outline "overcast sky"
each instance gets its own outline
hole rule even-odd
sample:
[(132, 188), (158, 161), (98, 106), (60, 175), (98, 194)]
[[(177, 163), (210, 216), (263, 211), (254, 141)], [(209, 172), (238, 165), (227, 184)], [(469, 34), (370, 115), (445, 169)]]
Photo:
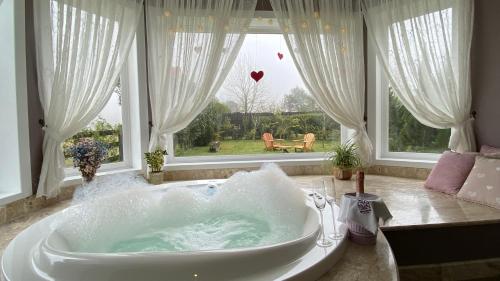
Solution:
[[(240, 55), (247, 54), (253, 63), (255, 71), (264, 71), (264, 77), (258, 83), (264, 82), (269, 90), (268, 96), (272, 97), (275, 102), (280, 102), (285, 94), (289, 93), (292, 88), (297, 87), (305, 87), (294, 64), (282, 35), (280, 34), (249, 34), (247, 35), (240, 51)], [(220, 100), (228, 100), (231, 96), (222, 86), (217, 96)], [(283, 53), (284, 57), (280, 61), (277, 55), (278, 52)]]
[[(291, 88), (298, 87), (305, 88), (303, 83), (295, 67), (284, 40), (282, 34), (248, 34), (245, 39), (240, 51), (240, 55), (247, 54), (254, 66), (255, 71), (264, 71), (264, 77), (257, 83), (265, 83), (268, 90), (267, 96), (271, 98), (275, 103), (280, 103), (284, 95), (290, 92)], [(99, 116), (105, 119), (112, 124), (121, 123), (121, 107), (119, 103), (118, 95), (114, 94)], [(222, 86), (217, 96), (220, 100), (225, 101), (229, 100), (231, 96)], [(277, 55), (278, 52), (283, 53), (284, 57), (280, 61)]]

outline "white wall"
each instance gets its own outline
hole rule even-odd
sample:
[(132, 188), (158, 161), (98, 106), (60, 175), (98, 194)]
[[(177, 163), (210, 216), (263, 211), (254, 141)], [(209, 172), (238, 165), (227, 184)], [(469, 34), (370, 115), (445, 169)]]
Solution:
[(0, 4), (0, 127), (0, 206), (19, 198), (25, 197), (31, 194), (31, 175), (29, 157), (29, 141), (26, 76), (25, 26), (25, 8), (24, 1), (14, 0), (2, 0)]

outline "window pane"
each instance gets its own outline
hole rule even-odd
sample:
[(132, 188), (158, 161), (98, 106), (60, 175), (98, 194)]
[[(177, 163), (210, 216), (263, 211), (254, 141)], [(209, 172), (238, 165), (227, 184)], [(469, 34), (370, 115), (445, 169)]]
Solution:
[(415, 119), (407, 109), (402, 104), (397, 97), (393, 94), (391, 89), (389, 89), (389, 152), (413, 152), (436, 153), (441, 153), (447, 149), (450, 133), (450, 129), (437, 129), (425, 126)]
[(73, 159), (70, 154), (69, 149), (82, 138), (92, 138), (105, 144), (108, 149), (107, 159), (102, 163), (111, 163), (124, 161), (123, 160), (122, 117), (121, 94), (120, 82), (119, 80), (110, 99), (97, 118), (93, 120), (90, 124), (72, 137), (66, 140), (63, 144), (65, 159), (65, 165), (70, 168), (73, 164)]
[[(340, 125), (324, 114), (307, 91), (291, 58), (281, 34), (250, 34), (246, 37), (236, 61), (226, 80), (213, 101), (187, 128), (175, 134), (174, 139), (176, 145), (175, 156), (207, 156), (226, 155), (275, 154), (286, 152), (321, 152), (330, 151), (335, 143), (340, 142)], [(264, 77), (256, 83), (250, 76), (251, 71), (264, 71)], [(269, 133), (266, 137), (272, 136), (273, 142), (262, 140), (264, 133)], [(303, 140), (312, 137), (306, 133), (314, 133), (315, 143)], [(283, 55), (282, 59), (278, 57), (278, 52)]]

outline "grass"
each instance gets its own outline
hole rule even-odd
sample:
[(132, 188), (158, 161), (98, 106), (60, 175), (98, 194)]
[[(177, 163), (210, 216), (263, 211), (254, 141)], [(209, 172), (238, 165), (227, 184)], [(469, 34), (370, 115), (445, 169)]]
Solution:
[[(201, 156), (232, 155), (264, 154), (284, 153), (280, 151), (266, 151), (263, 140), (222, 140), (221, 142), (220, 151), (216, 153), (212, 152), (209, 152), (209, 146), (203, 146), (195, 147), (186, 150), (176, 147), (175, 156), (187, 157), (192, 156)], [(313, 152), (326, 152), (331, 151), (336, 143), (338, 142), (317, 140), (313, 147)], [(294, 145), (293, 141), (284, 141), (282, 145)], [(291, 153), (295, 153), (293, 148), (288, 150)], [(303, 152), (296, 152), (301, 153)]]

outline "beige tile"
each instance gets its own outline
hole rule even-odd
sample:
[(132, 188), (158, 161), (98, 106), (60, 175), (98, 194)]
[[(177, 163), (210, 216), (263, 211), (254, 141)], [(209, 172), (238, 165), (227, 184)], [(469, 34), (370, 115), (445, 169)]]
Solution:
[(5, 223), (6, 223), (6, 207), (0, 207), (0, 225), (1, 225)]
[(20, 200), (13, 202), (6, 205), (6, 221), (10, 221), (25, 214), (25, 201), (23, 200)]

